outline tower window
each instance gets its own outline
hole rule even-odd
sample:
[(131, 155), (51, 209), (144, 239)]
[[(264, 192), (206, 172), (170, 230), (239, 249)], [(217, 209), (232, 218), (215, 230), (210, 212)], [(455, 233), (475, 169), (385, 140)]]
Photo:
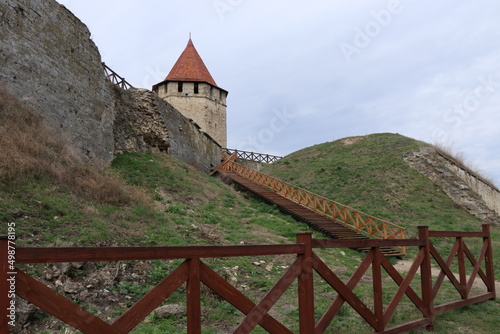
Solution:
[(183, 92), (183, 83), (182, 82), (178, 82), (178, 92)]
[(199, 89), (198, 82), (195, 82), (194, 85), (194, 94), (198, 94), (199, 93)]

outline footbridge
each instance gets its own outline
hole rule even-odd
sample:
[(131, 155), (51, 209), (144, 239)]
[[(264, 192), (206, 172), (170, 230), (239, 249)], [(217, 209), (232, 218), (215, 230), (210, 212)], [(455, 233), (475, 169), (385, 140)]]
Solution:
[[(239, 157), (237, 151), (230, 155), (224, 155), (224, 160), (214, 171), (211, 175), (219, 175), (224, 182), (234, 183), (269, 203), (277, 205), (282, 211), (291, 215), (297, 220), (307, 223), (313, 228), (332, 238), (339, 239), (351, 239), (360, 241), (374, 239), (392, 239), (396, 240), (405, 238), (405, 228), (370, 215), (311, 192), (260, 172), (236, 162)], [(401, 256), (405, 254), (405, 247), (383, 247), (382, 252), (388, 256)], [(354, 247), (360, 251), (367, 252), (371, 247)]]

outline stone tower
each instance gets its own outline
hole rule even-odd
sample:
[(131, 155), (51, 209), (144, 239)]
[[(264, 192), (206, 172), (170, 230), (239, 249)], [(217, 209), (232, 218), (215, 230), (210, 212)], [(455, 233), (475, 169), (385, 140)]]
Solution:
[(160, 97), (170, 103), (186, 117), (193, 120), (205, 132), (215, 140), (221, 147), (225, 148), (227, 144), (226, 115), (226, 99), (228, 92), (218, 87), (208, 70), (193, 44), (191, 37), (186, 47), (163, 82), (158, 83), (153, 86), (153, 90)]

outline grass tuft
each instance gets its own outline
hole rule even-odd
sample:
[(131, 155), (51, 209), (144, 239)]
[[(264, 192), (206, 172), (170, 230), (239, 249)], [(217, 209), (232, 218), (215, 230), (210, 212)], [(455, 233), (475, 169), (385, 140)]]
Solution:
[(134, 197), (123, 188), (118, 176), (93, 166), (82, 164), (60, 138), (51, 133), (42, 120), (36, 113), (23, 105), (13, 96), (0, 86), (0, 148), (0, 184), (6, 184), (28, 182), (33, 179), (43, 179), (71, 192), (80, 197), (104, 203), (122, 205), (129, 204)]

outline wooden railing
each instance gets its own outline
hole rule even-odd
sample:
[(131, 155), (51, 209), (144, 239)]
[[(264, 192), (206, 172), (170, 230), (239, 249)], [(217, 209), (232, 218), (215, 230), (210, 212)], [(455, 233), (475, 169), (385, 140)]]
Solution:
[(370, 215), (311, 192), (286, 182), (244, 166), (235, 162), (234, 154), (231, 156), (227, 156), (223, 163), (215, 171), (226, 171), (235, 172), (240, 175), (281, 195), (282, 196), (299, 204), (311, 210), (316, 213), (320, 214), (357, 231), (371, 238), (390, 239), (405, 239), (405, 228)]
[(124, 78), (120, 76), (115, 72), (108, 66), (103, 62), (102, 64), (103, 66), (106, 78), (111, 82), (116, 85), (123, 89), (128, 90), (126, 89), (134, 88), (131, 84), (127, 82)]
[[(246, 316), (232, 333), (250, 333), (257, 325), (272, 333), (292, 333), (284, 324), (271, 315), (269, 311), (297, 279), (298, 307), (298, 326), (302, 334), (323, 333), (338, 314), (342, 305), (347, 304), (356, 312), (378, 333), (400, 333), (424, 327), (431, 331), (437, 314), (467, 305), (495, 298), (495, 285), (489, 225), (483, 225), (483, 232), (432, 232), (426, 227), (419, 227), (419, 239), (391, 240), (326, 240), (312, 239), (310, 232), (298, 233), (296, 244), (180, 247), (101, 247), (41, 248), (23, 247), (15, 248), (7, 237), (0, 237), (0, 279), (4, 282), (13, 282), (8, 294), (3, 289), (0, 298), (0, 334), (8, 334), (10, 318), (9, 307), (13, 302), (12, 292), (84, 333), (128, 333), (168, 297), (186, 282), (187, 334), (201, 333), (201, 282)], [(129, 309), (110, 324), (54, 291), (18, 268), (16, 264), (35, 263), (149, 260), (156, 259), (187, 259)], [(296, 258), (277, 282), (260, 301), (255, 303), (200, 260), (206, 258), (249, 257), (250, 256), (297, 254)], [(354, 247), (371, 247), (369, 251), (346, 283), (314, 253), (313, 249)], [(381, 248), (394, 246), (419, 247), (418, 254), (404, 277), (382, 254)], [(337, 293), (330, 306), (319, 320), (315, 322), (314, 271)], [(387, 327), (404, 294), (415, 306), (414, 311), (419, 319)], [(434, 301), (443, 280), (447, 277), (459, 293), (459, 300), (435, 306)], [(430, 237), (456, 237), (457, 241), (445, 262), (431, 243)], [(357, 296), (355, 290), (371, 265), (372, 305), (367, 305), (365, 296)], [(473, 237), (482, 238), (483, 243), (477, 259), (472, 255), (463, 239)], [(388, 280), (394, 281), (398, 287), (389, 303), (384, 304), (383, 295), (387, 297), (388, 291), (383, 289)], [(487, 292), (471, 296), (471, 286), (479, 277), (486, 287)], [(434, 285), (431, 270), (432, 257), (442, 271)], [(459, 280), (450, 268), (458, 251)], [(465, 273), (465, 257), (474, 266), (467, 282)], [(411, 287), (411, 283), (418, 280), (422, 289), (420, 295)], [(383, 268), (389, 277), (381, 276)], [(420, 276), (416, 275), (420, 268)]]
[(268, 164), (277, 161), (282, 158), (281, 156), (277, 156), (268, 154), (258, 153), (233, 149), (223, 148), (223, 154), (230, 155), (236, 154), (239, 159), (247, 160), (264, 163)]

